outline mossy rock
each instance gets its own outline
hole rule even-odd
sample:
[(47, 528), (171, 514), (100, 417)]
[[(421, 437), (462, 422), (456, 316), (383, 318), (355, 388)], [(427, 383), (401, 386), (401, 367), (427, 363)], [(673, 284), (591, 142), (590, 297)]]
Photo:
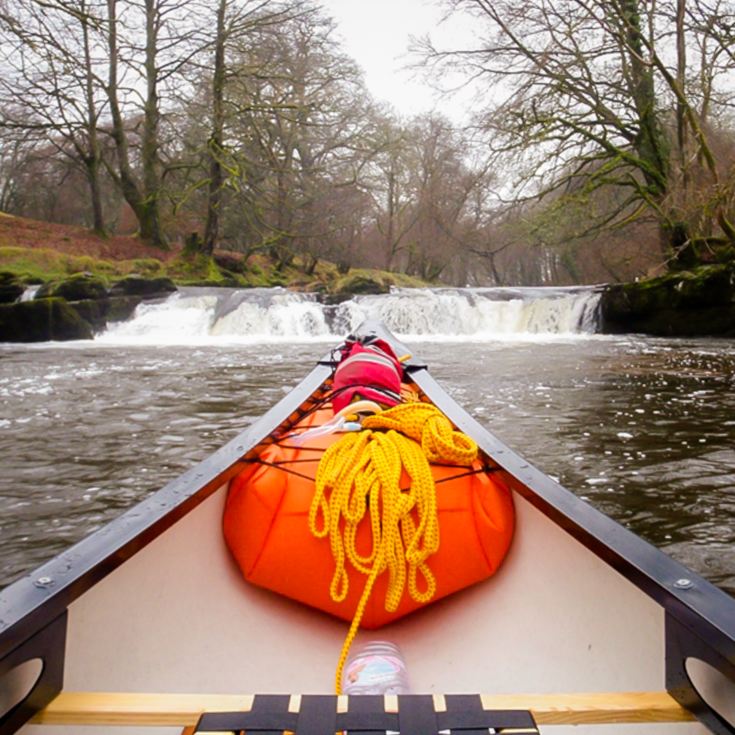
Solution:
[(363, 273), (356, 273), (341, 280), (337, 286), (336, 295), (357, 294), (384, 294), (390, 292), (390, 283), (385, 279)]
[(241, 274), (245, 272), (246, 268), (246, 261), (245, 257), (242, 253), (238, 253), (226, 251), (220, 251), (216, 250), (213, 254), (214, 261), (221, 270), (231, 272), (235, 274)]
[(289, 285), (289, 279), (285, 274), (275, 271), (266, 276), (266, 285), (272, 287), (285, 287)]
[(92, 327), (67, 301), (59, 297), (8, 304), (0, 304), (0, 341), (9, 342), (38, 342), (42, 341), (92, 339), (93, 335)]
[(150, 278), (155, 277), (161, 274), (164, 268), (164, 267), (161, 261), (154, 258), (141, 258), (135, 259), (131, 262), (131, 273), (136, 274), (140, 274), (145, 277)]
[(167, 277), (146, 278), (141, 276), (132, 275), (118, 281), (112, 285), (109, 292), (111, 296), (140, 296), (149, 298), (158, 296), (162, 296), (176, 291), (177, 289), (173, 281)]
[(93, 333), (97, 334), (105, 330), (109, 322), (125, 321), (132, 316), (136, 308), (146, 297), (136, 295), (129, 296), (112, 296), (104, 299), (84, 300), (67, 303), (91, 326)]
[(218, 285), (224, 287), (237, 288), (243, 285), (246, 282), (236, 273), (220, 268), (222, 279)]
[(723, 306), (735, 302), (735, 268), (729, 268), (725, 266), (713, 266), (685, 274), (674, 286), (678, 296), (678, 306), (685, 308), (705, 308)]
[(670, 274), (646, 281), (609, 286), (602, 295), (600, 307), (602, 332), (614, 333), (637, 332), (661, 336), (732, 335), (735, 331), (735, 268), (731, 265), (714, 265)]
[(16, 301), (22, 295), (25, 290), (25, 286), (15, 274), (7, 271), (0, 271), (0, 303), (11, 303)]
[(140, 296), (113, 296), (107, 301), (108, 307), (106, 315), (107, 322), (119, 322), (128, 320), (133, 314), (136, 308), (144, 299)]
[(110, 299), (97, 299), (93, 300), (83, 300), (70, 303), (74, 310), (91, 326), (94, 333), (98, 333), (104, 330), (107, 325)]
[(105, 283), (101, 278), (87, 273), (74, 275), (59, 281), (52, 281), (42, 286), (34, 298), (39, 299), (52, 297), (61, 298), (71, 301), (78, 301), (92, 299), (103, 299), (107, 297), (107, 288)]

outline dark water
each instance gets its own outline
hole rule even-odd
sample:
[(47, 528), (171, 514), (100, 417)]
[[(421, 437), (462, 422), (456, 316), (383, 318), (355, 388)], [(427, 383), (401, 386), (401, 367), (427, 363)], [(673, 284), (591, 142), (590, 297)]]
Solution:
[[(427, 360), (435, 377), (477, 418), (537, 466), (601, 509), (723, 588), (735, 594), (735, 345), (730, 341), (579, 337), (529, 341), (414, 344), (415, 352)], [(0, 346), (0, 585), (6, 584), (91, 532), (219, 447), (279, 399), (327, 349), (327, 342), (306, 344), (167, 346)]]

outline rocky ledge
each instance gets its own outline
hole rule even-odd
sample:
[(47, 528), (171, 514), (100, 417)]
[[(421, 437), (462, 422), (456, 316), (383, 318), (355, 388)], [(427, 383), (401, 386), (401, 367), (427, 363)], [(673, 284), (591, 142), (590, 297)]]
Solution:
[[(0, 298), (0, 342), (36, 342), (41, 341), (90, 339), (97, 333), (104, 330), (109, 323), (128, 319), (141, 301), (166, 297), (177, 288), (169, 278), (147, 278), (131, 276), (114, 283), (109, 289), (102, 279), (88, 274), (76, 274), (69, 278), (44, 284), (37, 292), (32, 300), (20, 301)], [(0, 274), (0, 296), (5, 293), (17, 300), (23, 292), (23, 288), (18, 289), (18, 284)]]
[(673, 273), (645, 281), (608, 286), (603, 293), (600, 305), (600, 328), (603, 333), (641, 333), (656, 336), (714, 336), (735, 337), (735, 264), (729, 263), (701, 267), (693, 270)]

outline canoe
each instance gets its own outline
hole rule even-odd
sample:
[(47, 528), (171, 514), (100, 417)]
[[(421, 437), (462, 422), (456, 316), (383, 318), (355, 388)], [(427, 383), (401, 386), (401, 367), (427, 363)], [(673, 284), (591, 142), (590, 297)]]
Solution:
[[(358, 640), (386, 639), (398, 644), (404, 655), (414, 694), (393, 696), (335, 696), (332, 685), (335, 663), (346, 633), (346, 622), (245, 582), (222, 536), (222, 518), (231, 481), (253, 464), (277, 436), (288, 436), (329, 392), (336, 361), (332, 350), (279, 403), (217, 452), (100, 530), (0, 592), (0, 734), (95, 733), (268, 732), (325, 733), (399, 731), (405, 735), (449, 732), (674, 734), (735, 733), (735, 600), (572, 494), (505, 445), (453, 401), (416, 356), (405, 361), (405, 381), (479, 446), (483, 466), (512, 493), (516, 531), (504, 562), (493, 576), (374, 631), (360, 631)], [(399, 355), (409, 351), (379, 323), (365, 323), (357, 332), (380, 335)]]

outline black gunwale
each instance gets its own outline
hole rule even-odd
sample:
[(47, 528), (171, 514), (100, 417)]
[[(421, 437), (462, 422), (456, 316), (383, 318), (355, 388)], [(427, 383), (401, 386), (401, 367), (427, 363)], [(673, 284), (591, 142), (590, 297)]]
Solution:
[[(0, 592), (0, 661), (66, 610), (67, 606), (193, 509), (239, 470), (243, 459), (300, 410), (331, 376), (333, 361), (328, 353), (298, 386), (248, 428), (203, 461), (96, 532)], [(458, 428), (473, 437), (491, 462), (505, 472), (515, 490), (576, 539), (637, 586), (706, 644), (712, 647), (731, 664), (735, 664), (735, 600), (691, 570), (671, 558), (574, 495), (508, 447), (461, 408), (430, 375), (425, 364), (411, 358), (404, 364), (415, 382)], [(393, 344), (397, 352), (405, 353), (409, 350), (378, 322), (366, 322), (357, 330), (361, 333), (374, 333)], [(683, 578), (692, 583), (684, 590), (674, 585)]]

